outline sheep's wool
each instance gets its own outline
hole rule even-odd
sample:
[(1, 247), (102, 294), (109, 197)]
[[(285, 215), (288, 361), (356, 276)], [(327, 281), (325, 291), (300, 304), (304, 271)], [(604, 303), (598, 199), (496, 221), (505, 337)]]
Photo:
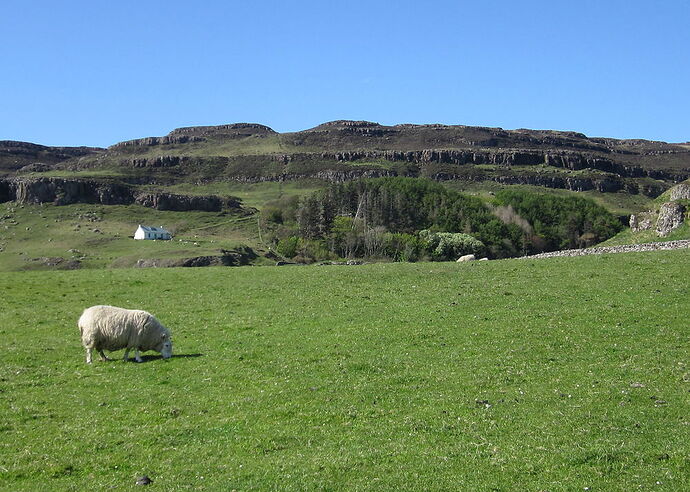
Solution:
[(140, 362), (139, 351), (155, 350), (162, 353), (165, 358), (170, 357), (172, 350), (172, 344), (169, 330), (164, 326), (150, 313), (140, 310), (132, 310), (111, 306), (98, 305), (86, 309), (79, 319), (78, 324), (83, 344), (87, 352), (87, 362), (91, 363), (91, 352), (95, 349), (104, 357), (103, 350), (114, 351), (112, 350), (126, 349), (125, 360), (127, 360), (129, 350), (136, 349), (136, 359)]

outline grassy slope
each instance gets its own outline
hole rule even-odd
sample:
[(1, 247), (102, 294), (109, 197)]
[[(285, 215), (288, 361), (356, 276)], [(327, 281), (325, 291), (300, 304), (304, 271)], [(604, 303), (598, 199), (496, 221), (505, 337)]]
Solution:
[[(109, 206), (82, 204), (64, 206), (0, 203), (0, 271), (45, 268), (31, 259), (45, 257), (61, 257), (68, 260), (86, 255), (81, 264), (85, 268), (121, 267), (132, 266), (139, 258), (177, 258), (219, 254), (220, 249), (231, 249), (243, 244), (259, 250), (266, 246), (260, 241), (256, 214), (247, 215), (234, 213), (159, 211), (135, 205), (127, 206)], [(290, 183), (269, 182), (252, 184), (232, 183), (210, 183), (203, 185), (180, 184), (166, 188), (167, 191), (186, 194), (211, 194), (240, 197), (248, 212), (282, 196), (303, 195), (325, 186), (323, 182), (304, 180)], [(135, 241), (131, 238), (138, 224), (163, 225), (174, 233), (174, 241)]]
[[(80, 490), (132, 487), (136, 476), (148, 473), (161, 490), (199, 489), (364, 490), (630, 490), (634, 489), (687, 490), (690, 485), (690, 445), (687, 307), (690, 251), (682, 251), (541, 260), (510, 260), (469, 264), (395, 264), (354, 267), (221, 268), (8, 273), (0, 276), (3, 308), (0, 312), (0, 485), (11, 490)], [(144, 364), (114, 362), (85, 365), (75, 323), (82, 309), (97, 302), (149, 309), (173, 330), (177, 356), (167, 362), (150, 356)]]
[(304, 179), (299, 181), (279, 182), (242, 183), (234, 182), (212, 182), (199, 185), (184, 183), (165, 187), (166, 190), (175, 193), (192, 195), (197, 194), (203, 195), (212, 194), (223, 196), (233, 196), (241, 199), (243, 206), (262, 209), (266, 202), (285, 196), (302, 196), (326, 187), (328, 183), (318, 180)]
[(654, 229), (634, 233), (629, 228), (625, 229), (615, 236), (608, 240), (601, 243), (596, 246), (613, 246), (631, 244), (636, 244), (690, 239), (690, 226), (685, 223), (673, 231), (668, 236), (662, 237), (658, 236)]
[(655, 200), (643, 195), (634, 195), (626, 193), (605, 193), (594, 191), (575, 192), (561, 189), (553, 189), (535, 186), (523, 185), (504, 185), (494, 182), (445, 182), (446, 186), (457, 191), (480, 196), (486, 199), (490, 199), (491, 195), (503, 189), (514, 189), (527, 191), (535, 193), (546, 193), (561, 196), (577, 196), (591, 199), (611, 212), (618, 215), (627, 215), (648, 209)]
[[(0, 204), (0, 232), (0, 270), (12, 270), (41, 268), (41, 264), (31, 259), (46, 257), (61, 257), (67, 260), (83, 257), (82, 266), (88, 268), (99, 268), (111, 266), (132, 266), (139, 258), (170, 258), (218, 255), (221, 249), (232, 249), (243, 243), (258, 248), (257, 218), (229, 212), (164, 212), (135, 205), (127, 206), (108, 206), (81, 204), (58, 206), (18, 205), (14, 203)], [(138, 224), (161, 225), (170, 229), (174, 234), (173, 241), (136, 241), (131, 238)]]

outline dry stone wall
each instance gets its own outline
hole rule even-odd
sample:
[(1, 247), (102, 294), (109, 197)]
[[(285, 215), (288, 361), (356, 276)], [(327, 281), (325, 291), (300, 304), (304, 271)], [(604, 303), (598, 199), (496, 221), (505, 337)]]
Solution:
[(676, 241), (670, 241), (606, 247), (598, 247), (582, 249), (576, 249), (557, 251), (522, 257), (519, 259), (535, 259), (559, 257), (572, 257), (599, 254), (624, 253), (633, 252), (640, 252), (683, 249), (690, 248), (690, 240), (678, 240)]

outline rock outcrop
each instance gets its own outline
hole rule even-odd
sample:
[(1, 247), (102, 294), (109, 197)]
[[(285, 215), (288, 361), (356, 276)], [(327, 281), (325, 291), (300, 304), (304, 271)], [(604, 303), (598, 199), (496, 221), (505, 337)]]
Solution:
[(683, 205), (675, 201), (662, 204), (660, 208), (656, 225), (656, 232), (659, 237), (667, 237), (672, 231), (680, 226), (684, 221), (685, 213), (686, 209)]
[(177, 128), (170, 132), (169, 136), (187, 135), (208, 136), (215, 136), (220, 135), (234, 137), (257, 135), (268, 135), (277, 133), (272, 129), (265, 125), (254, 123), (234, 123), (230, 124), (209, 126), (197, 126)]
[(651, 212), (644, 212), (637, 214), (632, 214), (629, 219), (629, 225), (633, 233), (634, 232), (638, 232), (648, 230), (653, 227), (654, 218), (654, 214)]
[(659, 195), (665, 190), (662, 184), (654, 183), (638, 183), (633, 180), (621, 178), (614, 175), (604, 175), (593, 177), (585, 177), (532, 173), (524, 173), (520, 174), (507, 171), (503, 174), (480, 171), (468, 172), (472, 170), (444, 171), (436, 171), (429, 167), (413, 167), (403, 169), (362, 168), (346, 169), (326, 169), (314, 172), (243, 176), (232, 176), (231, 180), (243, 183), (274, 182), (299, 180), (304, 179), (317, 179), (335, 183), (341, 183), (357, 179), (401, 176), (406, 177), (424, 177), (438, 181), (493, 181), (503, 184), (512, 185), (516, 184), (536, 186), (574, 191), (596, 190), (602, 192), (615, 192), (623, 190), (635, 194), (641, 193), (648, 196), (655, 197)]
[(240, 138), (255, 135), (263, 136), (277, 133), (268, 126), (252, 123), (236, 123), (225, 125), (185, 127), (175, 129), (165, 136), (159, 137), (151, 137), (136, 139), (120, 142), (109, 147), (108, 150), (116, 151), (138, 146), (178, 145), (206, 141), (208, 137)]
[(232, 198), (222, 198), (214, 195), (198, 196), (181, 195), (161, 192), (144, 192), (136, 195), (134, 199), (134, 203), (147, 207), (159, 210), (180, 211), (200, 210), (201, 211), (219, 211), (225, 208), (239, 208), (241, 203), (237, 200)]
[(129, 166), (138, 168), (147, 167), (170, 167), (177, 166), (189, 160), (189, 157), (181, 156), (164, 155), (162, 156), (144, 158), (133, 158), (122, 161)]
[(490, 151), (434, 149), (425, 149), (416, 151), (347, 151), (331, 153), (325, 152), (321, 154), (322, 158), (342, 162), (353, 162), (365, 160), (375, 161), (382, 160), (393, 162), (404, 162), (420, 164), (435, 163), (461, 165), (469, 164), (478, 165), (489, 164), (507, 167), (516, 166), (530, 166), (543, 165), (575, 171), (586, 169), (591, 169), (616, 174), (622, 177), (651, 177), (657, 179), (667, 179), (680, 180), (687, 179), (688, 172), (669, 173), (658, 170), (646, 170), (640, 167), (620, 164), (609, 159), (577, 152), (567, 151), (556, 152), (552, 151), (505, 149)]
[(172, 136), (159, 137), (149, 137), (120, 142), (109, 147), (108, 150), (115, 150), (137, 146), (154, 146), (161, 145), (180, 144), (205, 141), (205, 138), (197, 136), (177, 135)]
[(213, 195), (197, 196), (181, 195), (162, 192), (138, 192), (131, 186), (119, 183), (93, 180), (74, 180), (59, 178), (8, 178), (0, 180), (0, 202), (16, 201), (20, 203), (51, 203), (57, 205), (65, 205), (75, 203), (89, 203), (107, 205), (127, 205), (135, 203), (144, 206), (161, 210), (187, 211), (191, 210), (212, 211), (220, 211), (226, 208), (241, 208), (241, 202), (233, 197), (223, 198)]
[(670, 191), (670, 198), (672, 201), (679, 200), (690, 200), (690, 183), (680, 183), (672, 188)]
[(250, 248), (245, 246), (234, 250), (221, 250), (219, 255), (210, 255), (187, 258), (165, 259), (142, 259), (138, 260), (135, 266), (139, 268), (183, 267), (227, 266), (240, 266), (249, 265), (251, 261), (257, 258), (257, 254)]
[(632, 232), (637, 232), (650, 230), (654, 225), (656, 234), (660, 237), (666, 237), (674, 230), (684, 223), (687, 209), (682, 200), (690, 200), (690, 184), (686, 183), (680, 183), (669, 190), (668, 196), (671, 200), (660, 205), (658, 210), (651, 210), (630, 216), (629, 223)]
[(11, 178), (3, 181), (7, 184), (8, 193), (4, 197), (4, 201), (16, 201), (22, 203), (52, 203), (56, 205), (64, 205), (74, 203), (98, 203), (106, 205), (129, 204), (133, 202), (133, 195), (132, 190), (129, 186), (116, 183), (101, 182), (90, 180), (71, 180), (59, 178)]

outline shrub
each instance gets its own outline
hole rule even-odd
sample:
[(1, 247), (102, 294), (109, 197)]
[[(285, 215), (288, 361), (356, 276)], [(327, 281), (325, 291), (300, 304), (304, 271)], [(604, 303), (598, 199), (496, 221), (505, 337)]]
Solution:
[(440, 260), (454, 260), (464, 255), (471, 254), (478, 255), (483, 252), (485, 248), (483, 243), (469, 234), (461, 233), (432, 232), (424, 230), (419, 233), (421, 239), (426, 241), (428, 250), (430, 251), (433, 259)]
[(417, 261), (425, 255), (426, 251), (426, 242), (415, 235), (403, 233), (386, 233), (383, 237), (383, 248), (385, 256), (395, 261), (408, 262), (413, 262)]
[(281, 255), (288, 258), (293, 258), (297, 253), (300, 241), (300, 238), (295, 236), (291, 236), (286, 238), (279, 240), (276, 246), (276, 251)]

